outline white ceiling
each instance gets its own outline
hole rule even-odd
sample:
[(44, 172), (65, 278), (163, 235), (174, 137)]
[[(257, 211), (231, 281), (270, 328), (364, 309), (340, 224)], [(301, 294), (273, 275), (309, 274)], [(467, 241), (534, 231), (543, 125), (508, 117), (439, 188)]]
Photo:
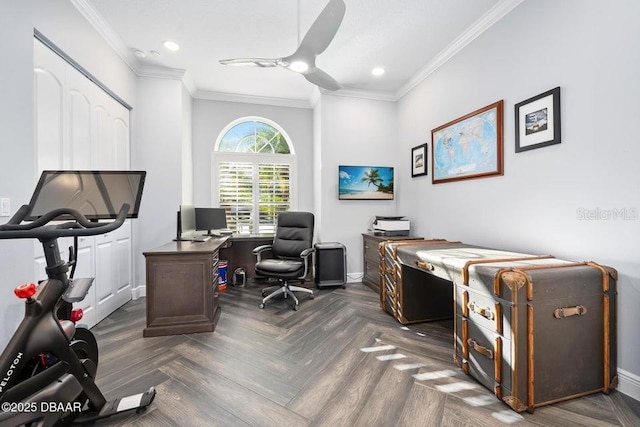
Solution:
[[(298, 43), (329, 0), (72, 0), (85, 14), (94, 15), (92, 20), (136, 71), (164, 67), (186, 70), (198, 93), (206, 92), (297, 100), (309, 100), (315, 87), (300, 75), (282, 68), (242, 68), (219, 65), (219, 59), (239, 57), (259, 57), (274, 58), (286, 56), (294, 52)], [(343, 84), (342, 92), (386, 99), (397, 99), (429, 69), (444, 61), (523, 0), (345, 0), (346, 12), (343, 22), (331, 44), (317, 59), (317, 65)], [(166, 40), (176, 41), (182, 48), (177, 52), (170, 52), (161, 45)], [(382, 65), (387, 72), (381, 77), (372, 77), (371, 68)], [(143, 60), (132, 55), (133, 49), (141, 50), (148, 55)], [(151, 51), (160, 52), (159, 56), (151, 55)]]

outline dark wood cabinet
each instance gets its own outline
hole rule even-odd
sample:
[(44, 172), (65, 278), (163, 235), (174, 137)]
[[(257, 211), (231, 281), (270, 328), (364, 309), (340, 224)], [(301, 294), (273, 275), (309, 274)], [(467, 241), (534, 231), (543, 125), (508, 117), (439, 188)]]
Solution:
[(421, 237), (397, 236), (381, 236), (370, 233), (362, 233), (363, 239), (363, 283), (372, 289), (379, 293), (380, 291), (380, 259), (379, 244), (384, 241), (422, 239)]
[(225, 243), (226, 237), (202, 242), (171, 242), (158, 248), (145, 252), (147, 281), (147, 326), (143, 332), (143, 337), (213, 331), (219, 317), (218, 290), (218, 273), (219, 249)]

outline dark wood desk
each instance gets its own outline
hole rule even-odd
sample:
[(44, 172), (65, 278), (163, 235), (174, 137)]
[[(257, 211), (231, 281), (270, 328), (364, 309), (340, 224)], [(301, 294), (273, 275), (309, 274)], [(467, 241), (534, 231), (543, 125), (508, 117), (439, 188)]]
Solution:
[(175, 241), (143, 253), (146, 259), (147, 313), (147, 326), (142, 333), (144, 337), (202, 332), (210, 332), (214, 330), (219, 316), (218, 291), (218, 272), (219, 250), (229, 238), (222, 238), (213, 238), (206, 242)]
[[(245, 269), (247, 278), (256, 278), (255, 269), (256, 257), (252, 252), (255, 247), (263, 245), (270, 245), (273, 241), (273, 234), (235, 234), (230, 236), (223, 246), (220, 250), (220, 259), (228, 261), (227, 277), (230, 284), (232, 279), (234, 270), (241, 267)], [(271, 252), (266, 252), (261, 255), (265, 259), (271, 257)]]

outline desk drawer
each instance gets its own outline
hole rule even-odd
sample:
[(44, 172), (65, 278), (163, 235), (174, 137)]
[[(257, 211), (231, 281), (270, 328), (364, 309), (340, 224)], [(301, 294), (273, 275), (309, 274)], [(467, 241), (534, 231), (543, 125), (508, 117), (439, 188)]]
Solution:
[(379, 241), (365, 238), (363, 240), (363, 253), (364, 257), (373, 260), (378, 260), (380, 256), (379, 247)]
[(526, 367), (516, 366), (511, 359), (511, 341), (503, 336), (481, 326), (460, 315), (456, 315), (456, 358), (462, 362), (462, 366), (466, 373), (470, 374), (486, 387), (501, 397), (502, 391), (512, 390), (512, 379), (511, 372), (517, 370), (524, 371)]
[(481, 326), (496, 333), (509, 337), (511, 336), (511, 308), (512, 304), (507, 301), (496, 298), (492, 296), (474, 291), (465, 286), (459, 285), (455, 285), (455, 307), (456, 315), (460, 315), (471, 320)]

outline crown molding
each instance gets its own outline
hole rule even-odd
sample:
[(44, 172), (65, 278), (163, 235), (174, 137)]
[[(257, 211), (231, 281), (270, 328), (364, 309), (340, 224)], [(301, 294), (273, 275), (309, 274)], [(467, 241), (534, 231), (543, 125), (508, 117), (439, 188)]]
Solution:
[(185, 87), (191, 95), (192, 99), (197, 91), (197, 88), (190, 73), (186, 69), (181, 80)]
[(521, 4), (524, 0), (502, 0), (495, 5), (477, 20), (471, 26), (444, 49), (425, 66), (420, 70), (404, 85), (399, 89), (395, 96), (396, 101), (400, 99), (453, 57), (465, 47), (496, 23), (516, 7)]
[(312, 92), (309, 98), (309, 103), (312, 109), (316, 107), (317, 104), (321, 97), (321, 93), (318, 87), (317, 86), (312, 89)]
[(293, 108), (312, 109), (312, 105), (308, 99), (292, 99), (269, 97), (256, 96), (239, 94), (226, 93), (202, 90), (196, 90), (193, 96), (195, 99), (219, 101), (230, 102), (245, 103)]
[(337, 96), (355, 98), (366, 99), (380, 101), (386, 101), (395, 102), (398, 98), (392, 93), (372, 91), (353, 89), (344, 89), (344, 88), (337, 91), (330, 91), (322, 89), (321, 88), (319, 92), (323, 95)]
[(147, 65), (143, 65), (137, 67), (134, 71), (137, 76), (143, 77), (162, 78), (169, 79), (182, 80), (186, 73), (186, 70), (182, 69), (178, 69), (160, 66)]
[(197, 88), (188, 70), (171, 68), (159, 66), (145, 65), (143, 66), (139, 66), (134, 72), (138, 77), (161, 78), (163, 79), (180, 80), (193, 99), (197, 91)]
[(106, 22), (94, 7), (86, 0), (70, 0), (70, 1), (82, 15), (94, 28), (123, 61), (127, 64), (132, 71), (136, 72), (137, 60), (131, 51), (117, 34)]

